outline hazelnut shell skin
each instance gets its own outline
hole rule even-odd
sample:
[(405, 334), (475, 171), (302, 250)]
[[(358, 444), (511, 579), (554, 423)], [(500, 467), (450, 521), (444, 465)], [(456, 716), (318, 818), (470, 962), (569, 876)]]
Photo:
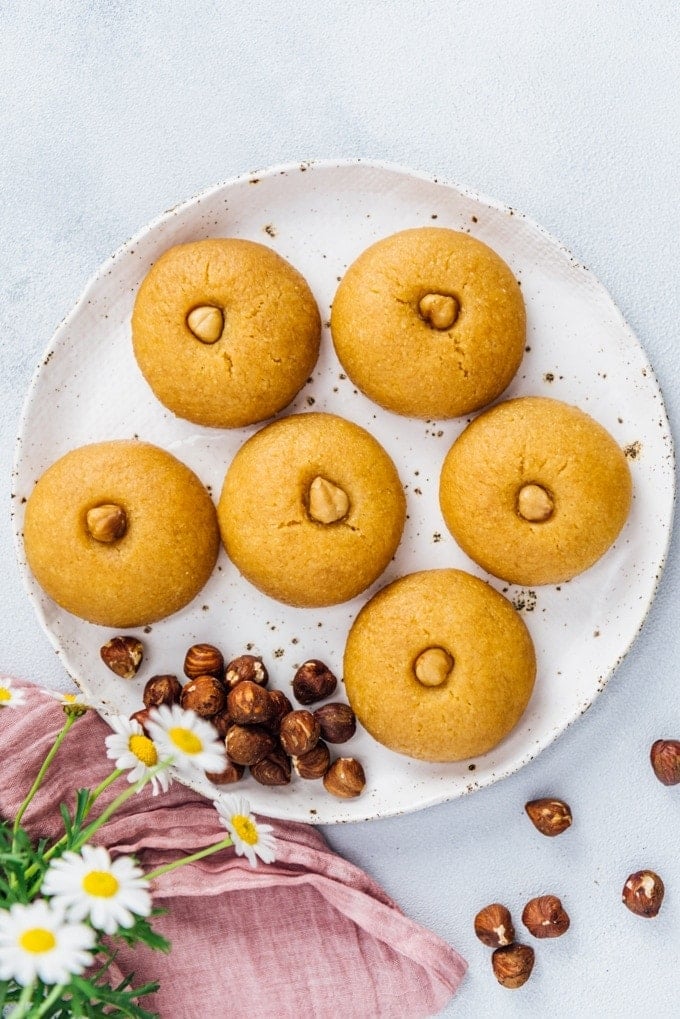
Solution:
[(143, 701), (146, 708), (157, 707), (164, 704), (168, 705), (180, 702), (182, 687), (176, 676), (172, 675), (157, 675), (150, 678), (146, 683), (143, 694)]
[(291, 766), (289, 758), (280, 748), (276, 748), (259, 762), (251, 767), (251, 773), (254, 779), (264, 786), (278, 786), (290, 784), (291, 778)]
[(193, 711), (201, 717), (210, 718), (223, 710), (226, 703), (226, 691), (220, 680), (213, 676), (203, 675), (191, 680), (182, 688), (180, 703), (182, 708)]
[(670, 786), (680, 784), (680, 741), (659, 739), (652, 746), (650, 752), (650, 759), (655, 776), (663, 785)]
[(356, 731), (356, 717), (351, 707), (343, 702), (332, 702), (315, 709), (314, 716), (320, 726), (322, 739), (329, 743), (336, 744), (341, 744), (352, 738)]
[(488, 947), (495, 948), (506, 946), (512, 943), (515, 938), (515, 931), (510, 912), (505, 906), (499, 903), (492, 903), (478, 912), (474, 921), (474, 927), (475, 933), (479, 940)]
[(120, 678), (131, 679), (135, 676), (143, 660), (144, 650), (142, 643), (136, 637), (122, 635), (113, 637), (100, 648), (100, 656), (105, 665)]
[(546, 895), (531, 899), (524, 908), (522, 915), (522, 922), (532, 935), (538, 939), (546, 939), (560, 937), (569, 929), (570, 919), (563, 907), (559, 898), (553, 895)]
[(225, 674), (225, 683), (229, 691), (239, 683), (246, 680), (253, 682), (263, 687), (267, 686), (269, 678), (268, 672), (261, 658), (247, 653), (232, 660), (226, 665)]
[(364, 770), (360, 762), (353, 758), (339, 758), (333, 762), (323, 778), (324, 787), (330, 794), (342, 799), (354, 798), (360, 795), (365, 787), (366, 782)]
[(150, 711), (147, 707), (139, 710), (131, 715), (130, 720), (136, 721), (141, 727), (145, 736), (150, 737), (147, 725), (150, 720)]
[(292, 762), (293, 767), (296, 773), (301, 779), (312, 780), (317, 780), (323, 778), (327, 771), (330, 765), (330, 752), (323, 740), (319, 740), (314, 748), (305, 754), (300, 756), (293, 757)]
[(210, 721), (217, 731), (221, 739), (225, 739), (229, 729), (234, 723), (233, 719), (229, 713), (228, 709), (225, 707), (224, 709), (213, 716), (210, 717)]
[(279, 736), (282, 719), (293, 710), (291, 702), (282, 691), (273, 689), (269, 691), (270, 706), (272, 711), (270, 719), (265, 724), (268, 729), (275, 735)]
[(228, 759), (227, 766), (223, 772), (217, 773), (210, 773), (206, 772), (206, 776), (214, 785), (221, 785), (232, 784), (241, 780), (245, 772), (246, 767)]
[(625, 882), (622, 893), (622, 901), (633, 914), (645, 918), (653, 918), (657, 916), (661, 907), (665, 892), (665, 886), (659, 875), (649, 870), (641, 870), (630, 875)]
[(510, 945), (497, 948), (492, 955), (492, 968), (499, 983), (504, 987), (511, 989), (517, 989), (525, 984), (531, 974), (534, 964), (534, 951), (530, 946), (515, 943)]
[(324, 663), (319, 660), (312, 659), (303, 663), (295, 674), (293, 681), (293, 691), (296, 698), (302, 705), (309, 705), (330, 696), (335, 690), (337, 686), (337, 679)]
[(199, 676), (210, 675), (222, 680), (224, 671), (224, 660), (221, 651), (211, 644), (193, 644), (188, 650), (185, 657), (183, 670), (188, 679), (194, 679)]
[(525, 810), (536, 829), (542, 834), (548, 837), (556, 837), (568, 829), (572, 823), (572, 816), (569, 804), (559, 799), (547, 797), (528, 802), (525, 806)]
[(237, 764), (253, 766), (258, 763), (275, 749), (275, 741), (273, 736), (263, 728), (258, 726), (243, 726), (236, 724), (229, 729), (225, 741), (225, 746), (228, 758)]
[(272, 718), (273, 708), (269, 693), (263, 687), (249, 680), (240, 681), (227, 695), (227, 705), (229, 712), (236, 723), (243, 725), (258, 724), (265, 724)]
[(311, 712), (303, 709), (290, 712), (285, 715), (281, 723), (279, 737), (283, 750), (290, 756), (298, 757), (306, 754), (314, 748), (320, 737), (320, 727)]

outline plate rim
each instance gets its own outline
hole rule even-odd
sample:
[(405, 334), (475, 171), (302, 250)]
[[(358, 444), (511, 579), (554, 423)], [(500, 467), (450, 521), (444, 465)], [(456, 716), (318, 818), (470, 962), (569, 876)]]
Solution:
[[(385, 171), (397, 177), (418, 180), (457, 192), (465, 198), (520, 220), (561, 251), (594, 289), (606, 298), (628, 341), (634, 346), (659, 397), (659, 408), (668, 442), (669, 474), (672, 480), (666, 512), (665, 539), (652, 586), (641, 610), (638, 625), (614, 662), (598, 680), (598, 685), (586, 702), (576, 708), (559, 729), (552, 728), (530, 745), (525, 752), (509, 765), (461, 788), (424, 796), (412, 807), (398, 807), (332, 821), (316, 822), (312, 816), (305, 823), (325, 825), (355, 823), (399, 816), (455, 800), (494, 785), (524, 768), (567, 731), (586, 712), (605, 689), (637, 640), (646, 622), (659, 590), (667, 562), (672, 537), (677, 495), (675, 443), (662, 389), (645, 349), (607, 288), (595, 273), (580, 262), (566, 245), (526, 213), (444, 176), (410, 168), (394, 162), (362, 157), (323, 158), (273, 164), (260, 169), (244, 171), (201, 189), (155, 216), (125, 240), (90, 274), (71, 308), (56, 326), (33, 371), (25, 394), (19, 419), (11, 470), (11, 502), (16, 498), (15, 487), (23, 457), (25, 428), (45, 362), (55, 350), (92, 290), (129, 250), (172, 219), (220, 192), (254, 179), (260, 180), (307, 170), (328, 170), (364, 167)], [(72, 674), (66, 663), (56, 635), (48, 625), (42, 607), (31, 588), (31, 576), (24, 550), (18, 514), (12, 504), (11, 515), (14, 548), (22, 584), (42, 629), (55, 651), (66, 674), (84, 694), (88, 693), (79, 677)], [(183, 780), (183, 784), (206, 796), (199, 781)], [(109, 712), (103, 708), (97, 712), (109, 725)], [(287, 817), (284, 812), (270, 816)]]

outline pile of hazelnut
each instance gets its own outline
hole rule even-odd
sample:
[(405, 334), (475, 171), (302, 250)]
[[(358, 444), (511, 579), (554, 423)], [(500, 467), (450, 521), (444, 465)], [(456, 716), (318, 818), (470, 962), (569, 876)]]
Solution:
[[(281, 786), (290, 783), (292, 770), (302, 779), (322, 779), (325, 790), (338, 798), (358, 797), (365, 787), (365, 775), (361, 763), (353, 757), (339, 757), (332, 761), (328, 744), (343, 744), (355, 734), (356, 718), (350, 706), (338, 701), (325, 703), (313, 710), (307, 710), (313, 705), (331, 696), (337, 688), (337, 679), (323, 662), (313, 659), (304, 662), (295, 673), (292, 683), (293, 694), (303, 708), (296, 710), (282, 690), (268, 689), (269, 675), (261, 657), (243, 654), (226, 663), (220, 650), (211, 644), (195, 644), (186, 652), (183, 669), (188, 681), (183, 686), (175, 675), (155, 675), (147, 681), (143, 694), (144, 708), (131, 715), (145, 729), (151, 708), (176, 703), (210, 721), (224, 741), (227, 755), (227, 768), (220, 774), (208, 773), (207, 777), (218, 786), (240, 781), (248, 766), (254, 779), (265, 786)], [(137, 638), (118, 635), (103, 645), (100, 652), (103, 662), (117, 675), (130, 680), (136, 675), (143, 657), (143, 646)]]

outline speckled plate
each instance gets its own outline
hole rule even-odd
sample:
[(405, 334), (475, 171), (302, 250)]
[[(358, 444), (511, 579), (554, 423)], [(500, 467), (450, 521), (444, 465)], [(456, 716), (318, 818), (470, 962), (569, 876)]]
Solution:
[[(15, 465), (14, 500), (18, 556), (36, 613), (70, 674), (105, 715), (139, 709), (144, 681), (154, 673), (180, 672), (186, 647), (199, 640), (217, 644), (230, 656), (251, 648), (265, 657), (275, 685), (287, 691), (296, 665), (309, 657), (321, 657), (339, 672), (347, 629), (366, 599), (387, 582), (416, 569), (456, 566), (485, 577), (450, 538), (439, 512), (437, 492), (441, 460), (467, 421), (421, 422), (386, 413), (356, 391), (335, 357), (326, 325), (316, 371), (286, 414), (314, 409), (336, 412), (362, 424), (381, 441), (397, 463), (407, 496), (409, 520), (396, 559), (375, 586), (355, 601), (320, 611), (290, 609), (263, 596), (242, 579), (223, 553), (208, 585), (186, 610), (139, 633), (147, 648), (146, 663), (134, 682), (118, 681), (99, 661), (99, 648), (112, 632), (86, 623), (59, 609), (37, 586), (26, 567), (21, 538), (23, 505), (41, 471), (69, 449), (93, 441), (136, 436), (165, 447), (187, 463), (218, 496), (227, 465), (254, 428), (218, 432), (177, 420), (156, 401), (137, 368), (130, 344), (130, 317), (136, 289), (152, 262), (172, 244), (217, 235), (244, 237), (270, 245), (306, 275), (326, 321), (337, 283), (352, 260), (370, 243), (402, 228), (435, 224), (467, 231), (494, 247), (517, 273), (528, 308), (528, 351), (507, 396), (546, 394), (578, 405), (602, 422), (626, 450), (634, 476), (635, 496), (631, 516), (615, 547), (591, 570), (568, 584), (531, 590), (507, 587), (491, 578), (523, 614), (536, 645), (539, 667), (536, 689), (525, 716), (510, 737), (486, 757), (446, 766), (418, 762), (391, 753), (362, 731), (345, 748), (365, 762), (367, 790), (356, 801), (335, 801), (316, 782), (294, 780), (288, 788), (265, 788), (249, 778), (240, 785), (256, 810), (269, 815), (326, 823), (368, 819), (422, 808), (491, 784), (530, 761), (593, 702), (635, 638), (656, 590), (671, 531), (674, 481), (671, 435), (661, 395), (644, 352), (602, 285), (555, 240), (521, 214), (450, 184), (386, 165), (353, 160), (279, 167), (228, 181), (163, 214), (122, 247), (101, 267), (66, 320), (60, 325), (36, 373), (27, 398)], [(206, 780), (195, 787), (211, 797), (217, 792)]]

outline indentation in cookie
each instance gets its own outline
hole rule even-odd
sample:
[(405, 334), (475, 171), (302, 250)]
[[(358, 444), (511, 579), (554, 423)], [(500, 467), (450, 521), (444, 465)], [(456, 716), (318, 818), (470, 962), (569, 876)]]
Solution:
[(224, 315), (220, 308), (210, 305), (200, 305), (188, 313), (186, 321), (188, 328), (197, 339), (204, 343), (211, 344), (215, 342), (221, 337), (224, 326)]
[(337, 522), (345, 518), (349, 511), (350, 504), (348, 495), (343, 489), (327, 479), (319, 475), (313, 479), (308, 491), (308, 508), (309, 516), (314, 520), (323, 524), (329, 524)]
[(99, 542), (110, 544), (122, 538), (126, 533), (128, 524), (127, 515), (123, 507), (113, 503), (105, 503), (90, 508), (86, 514), (86, 528), (91, 537)]
[(546, 522), (554, 513), (554, 502), (552, 496), (543, 486), (533, 483), (529, 483), (522, 486), (519, 490), (517, 498), (517, 510), (520, 516), (530, 522), (537, 523)]
[(415, 660), (413, 668), (416, 678), (422, 685), (429, 687), (440, 686), (447, 680), (454, 666), (454, 659), (446, 650), (440, 647), (430, 647), (423, 650)]
[(435, 329), (443, 331), (448, 330), (456, 322), (460, 309), (460, 304), (457, 298), (452, 295), (437, 293), (427, 293), (419, 301), (418, 309), (422, 318)]

